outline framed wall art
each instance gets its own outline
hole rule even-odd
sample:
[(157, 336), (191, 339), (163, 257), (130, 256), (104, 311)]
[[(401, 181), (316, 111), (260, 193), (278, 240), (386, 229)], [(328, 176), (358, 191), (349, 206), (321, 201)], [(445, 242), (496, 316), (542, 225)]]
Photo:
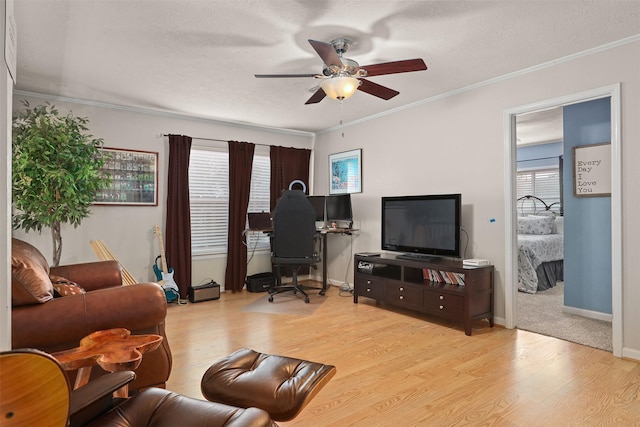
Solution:
[(157, 206), (158, 160), (158, 152), (152, 152), (111, 148), (104, 147), (103, 152), (105, 162), (101, 170), (102, 176), (109, 176), (111, 180), (110, 185), (97, 191), (94, 204), (99, 205)]
[(362, 192), (362, 149), (348, 151), (329, 155), (329, 174), (330, 182), (329, 184), (330, 194), (336, 194), (357, 193)]
[(573, 147), (574, 169), (573, 167), (574, 187), (574, 197), (594, 197), (598, 196), (603, 197), (611, 195), (611, 143), (597, 144)]

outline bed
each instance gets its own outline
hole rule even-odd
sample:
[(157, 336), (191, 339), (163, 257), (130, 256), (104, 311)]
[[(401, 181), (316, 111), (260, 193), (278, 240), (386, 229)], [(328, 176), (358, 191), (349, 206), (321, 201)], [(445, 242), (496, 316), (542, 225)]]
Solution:
[(523, 215), (518, 217), (518, 289), (523, 292), (534, 293), (548, 289), (555, 286), (557, 282), (563, 280), (563, 217), (555, 214), (549, 208), (534, 214)]

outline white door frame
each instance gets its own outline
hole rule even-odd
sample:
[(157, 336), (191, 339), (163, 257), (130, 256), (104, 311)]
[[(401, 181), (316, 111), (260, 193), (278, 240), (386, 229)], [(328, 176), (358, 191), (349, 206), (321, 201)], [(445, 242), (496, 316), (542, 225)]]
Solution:
[(621, 149), (620, 84), (607, 86), (505, 110), (503, 114), (505, 155), (504, 159), (505, 217), (505, 322), (507, 328), (515, 328), (517, 316), (517, 246), (516, 221), (516, 207), (514, 201), (516, 197), (515, 175), (516, 171), (516, 130), (515, 121), (516, 115), (579, 103), (600, 98), (611, 97), (611, 224), (612, 290), (612, 330), (613, 356), (622, 357), (623, 339), (622, 286), (621, 179)]

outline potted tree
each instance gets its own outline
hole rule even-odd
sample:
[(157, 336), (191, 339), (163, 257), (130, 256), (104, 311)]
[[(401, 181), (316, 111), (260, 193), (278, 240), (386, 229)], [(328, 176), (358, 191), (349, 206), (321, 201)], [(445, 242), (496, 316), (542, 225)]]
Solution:
[(27, 101), (23, 101), (25, 109), (14, 114), (12, 137), (13, 156), (12, 165), (13, 227), (41, 232), (44, 227), (51, 227), (53, 242), (53, 266), (59, 266), (62, 248), (61, 225), (67, 223), (77, 227), (83, 219), (90, 215), (90, 208), (97, 190), (109, 185), (109, 177), (101, 176), (100, 169), (104, 163), (102, 152), (103, 140), (88, 134), (87, 118), (73, 116), (71, 112), (62, 116), (57, 109), (49, 103), (31, 108)]

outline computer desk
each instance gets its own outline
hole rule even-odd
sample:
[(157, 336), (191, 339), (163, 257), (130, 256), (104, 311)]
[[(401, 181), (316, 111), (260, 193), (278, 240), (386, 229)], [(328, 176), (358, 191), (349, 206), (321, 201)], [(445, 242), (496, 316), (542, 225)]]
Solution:
[[(317, 228), (316, 232), (321, 235), (322, 239), (322, 292), (325, 293), (327, 289), (327, 258), (328, 254), (327, 235), (351, 235), (359, 230), (358, 229), (352, 228), (328, 227), (326, 228)], [(246, 232), (254, 232), (271, 233), (273, 230), (269, 228), (259, 229), (247, 229)], [(278, 283), (280, 279), (278, 274)]]
[(322, 236), (322, 289), (324, 293), (327, 289), (327, 257), (328, 253), (327, 236), (331, 234), (342, 235), (351, 235), (358, 231), (358, 229), (350, 228), (328, 227), (330, 228), (320, 228), (315, 231)]

